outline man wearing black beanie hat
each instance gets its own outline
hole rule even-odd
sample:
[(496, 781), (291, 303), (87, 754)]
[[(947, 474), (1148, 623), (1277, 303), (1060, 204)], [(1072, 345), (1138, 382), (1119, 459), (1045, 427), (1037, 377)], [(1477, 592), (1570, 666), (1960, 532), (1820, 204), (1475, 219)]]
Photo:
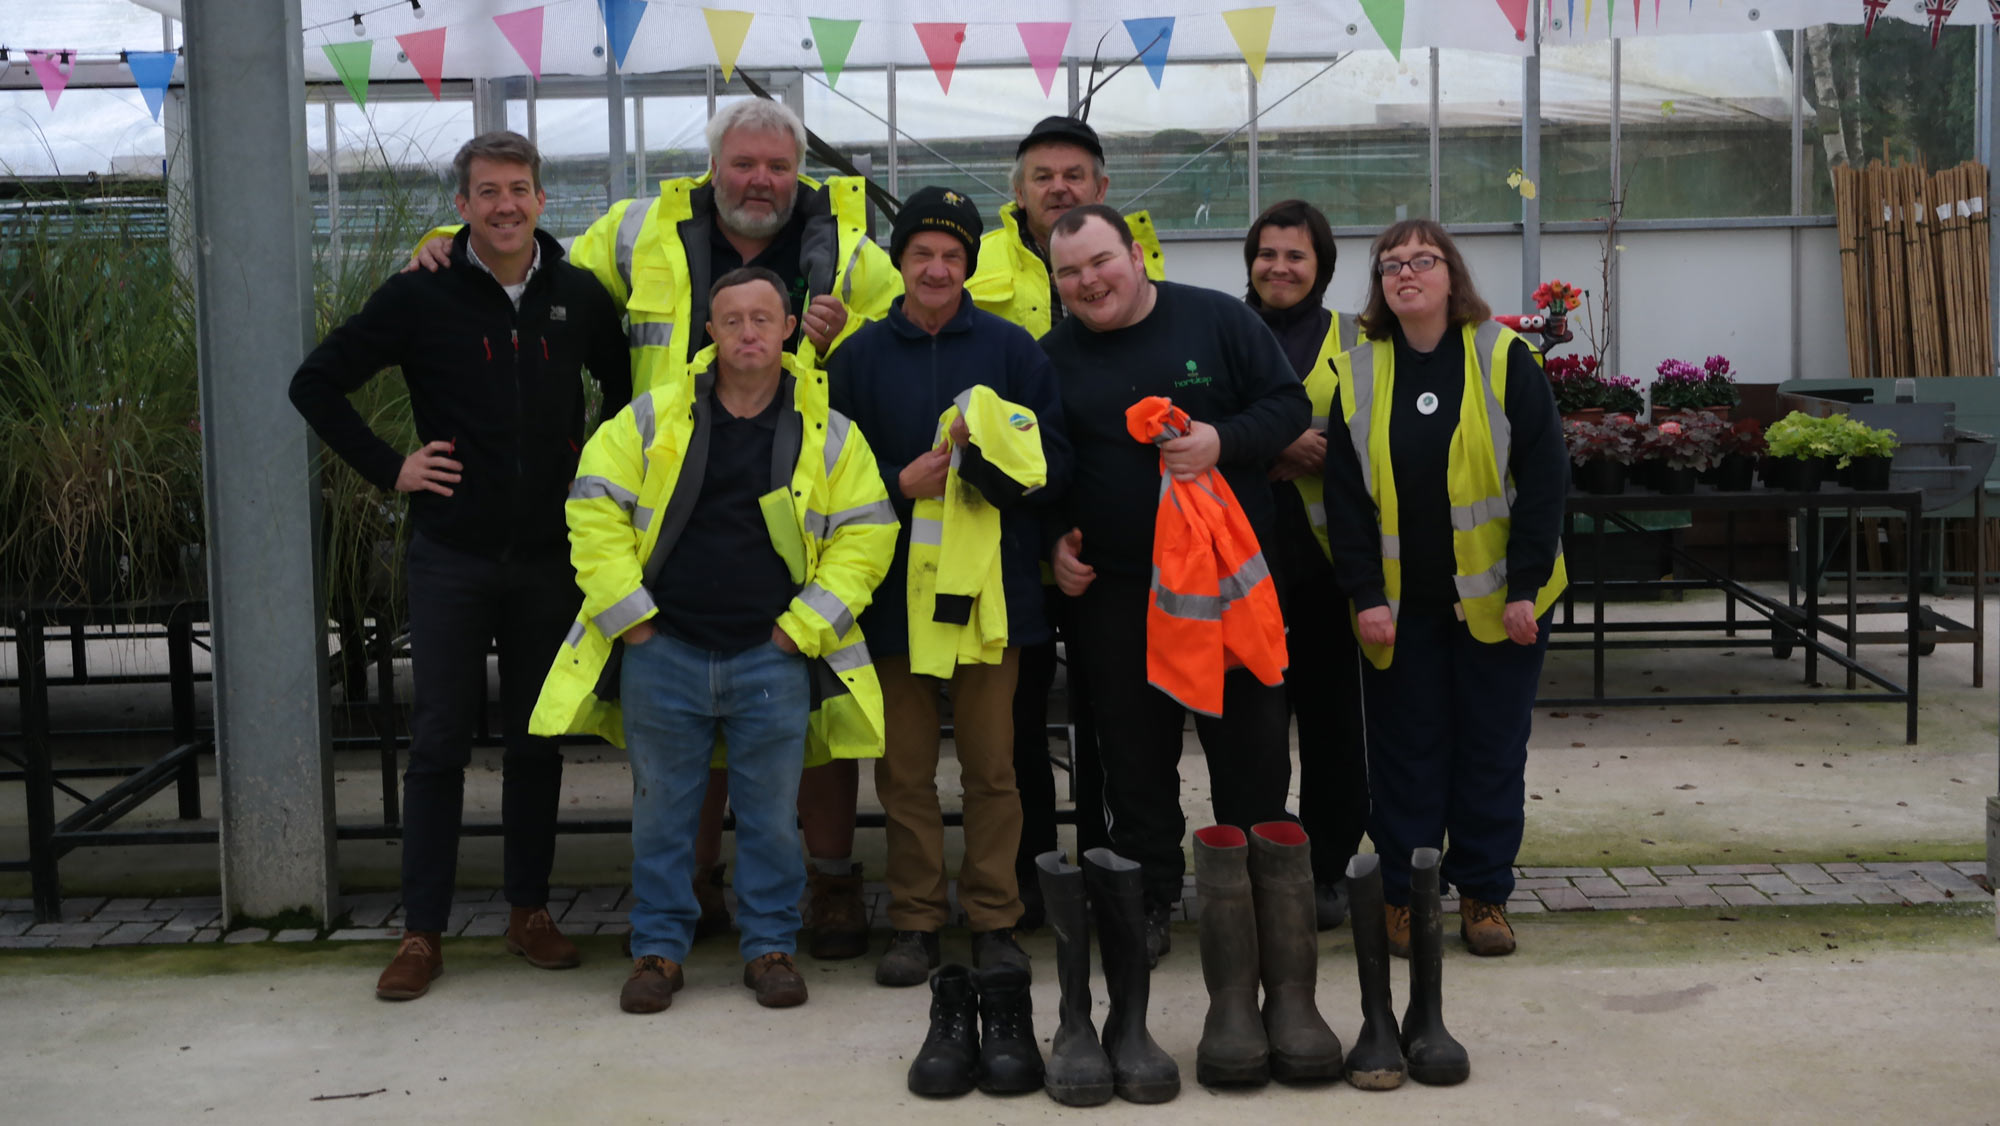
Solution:
[(965, 195), (946, 188), (931, 186), (918, 189), (905, 201), (894, 220), (889, 251), (892, 264), (901, 270), (903, 252), (914, 235), (925, 230), (941, 231), (956, 238), (965, 248), (967, 277), (976, 270), (983, 225), (976, 206)]

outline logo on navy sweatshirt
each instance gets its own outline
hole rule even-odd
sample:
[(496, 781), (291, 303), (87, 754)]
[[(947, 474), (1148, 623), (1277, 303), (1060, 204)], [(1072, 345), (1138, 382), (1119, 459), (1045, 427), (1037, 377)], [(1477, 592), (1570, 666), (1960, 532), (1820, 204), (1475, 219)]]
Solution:
[(1185, 365), (1187, 375), (1173, 381), (1173, 387), (1206, 386), (1212, 383), (1212, 378), (1200, 373), (1196, 361), (1189, 359)]

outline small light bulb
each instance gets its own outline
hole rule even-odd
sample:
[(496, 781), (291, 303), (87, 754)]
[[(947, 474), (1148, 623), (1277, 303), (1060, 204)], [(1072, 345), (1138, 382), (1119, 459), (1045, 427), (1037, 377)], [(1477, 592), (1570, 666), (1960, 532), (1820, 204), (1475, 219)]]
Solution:
[(360, 13), (356, 12), (352, 16), (353, 30), (353, 34), (358, 37), (364, 36), (366, 32)]
[(421, 0), (411, 0), (412, 17), (420, 20), (424, 18), (426, 14), (421, 2)]

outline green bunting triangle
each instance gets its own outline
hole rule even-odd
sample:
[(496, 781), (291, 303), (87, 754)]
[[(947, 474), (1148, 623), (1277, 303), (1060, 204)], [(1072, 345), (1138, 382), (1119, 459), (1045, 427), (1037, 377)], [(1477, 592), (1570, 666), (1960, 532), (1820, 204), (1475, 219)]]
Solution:
[(358, 106), (365, 107), (372, 56), (373, 41), (364, 41), (323, 45), (323, 50), (332, 66)]
[(1371, 25), (1393, 56), (1399, 61), (1402, 47), (1405, 12), (1405, 0), (1360, 0), (1360, 4)]
[(836, 85), (854, 41), (861, 21), (809, 17), (810, 28), (830, 87)]

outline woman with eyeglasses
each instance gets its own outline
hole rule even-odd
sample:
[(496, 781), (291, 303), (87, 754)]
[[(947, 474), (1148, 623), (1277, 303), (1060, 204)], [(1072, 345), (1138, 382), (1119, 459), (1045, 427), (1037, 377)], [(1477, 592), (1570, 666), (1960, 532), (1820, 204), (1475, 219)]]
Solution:
[(1416, 848), (1443, 848), (1440, 878), (1460, 892), (1461, 935), (1474, 955), (1508, 955), (1516, 943), (1505, 913), (1524, 825), (1525, 769), (1534, 698), (1548, 638), (1546, 613), (1567, 582), (1559, 541), (1569, 470), (1553, 395), (1529, 344), (1494, 321), (1451, 237), (1435, 221), (1407, 220), (1388, 228), (1372, 245), (1369, 297), (1360, 319), (1364, 342), (1340, 358), (1325, 474), (1334, 570), (1351, 604), (1366, 663), (1363, 672), (1370, 796), (1369, 835), (1380, 853), (1391, 950), (1409, 956), (1410, 857)]
[[(1329, 222), (1315, 206), (1295, 198), (1272, 205), (1252, 223), (1243, 245), (1249, 287), (1245, 299), (1277, 337), (1313, 404), (1313, 422), (1278, 458), (1269, 473), (1277, 511), (1276, 534), (1263, 546), (1277, 576), (1287, 623), (1324, 623), (1345, 615), (1346, 606), (1332, 575), (1321, 475), (1327, 447), (1326, 427), (1335, 381), (1333, 360), (1358, 342), (1355, 315), (1326, 310), (1322, 302), (1335, 269), (1336, 251)], [(1359, 653), (1347, 631), (1314, 626), (1288, 630), (1287, 701), (1297, 725), (1300, 763), (1298, 817), (1311, 842), (1317, 926), (1323, 931), (1340, 925), (1348, 911), (1345, 871), (1365, 832), (1368, 801), (1360, 702)]]

